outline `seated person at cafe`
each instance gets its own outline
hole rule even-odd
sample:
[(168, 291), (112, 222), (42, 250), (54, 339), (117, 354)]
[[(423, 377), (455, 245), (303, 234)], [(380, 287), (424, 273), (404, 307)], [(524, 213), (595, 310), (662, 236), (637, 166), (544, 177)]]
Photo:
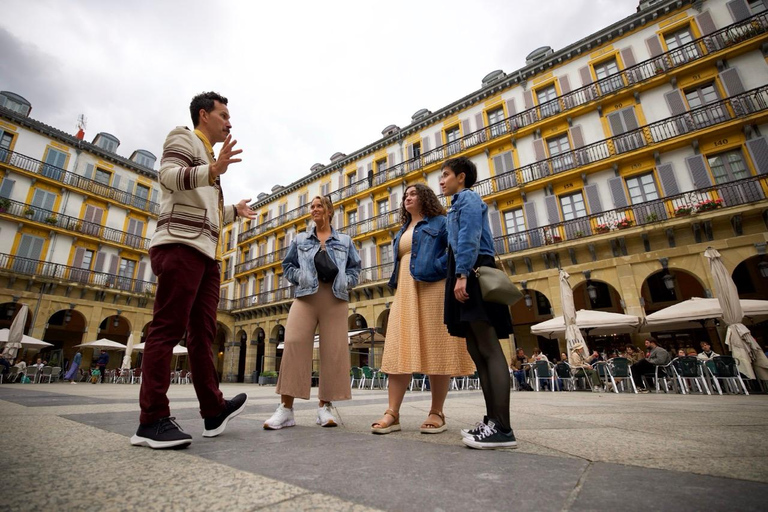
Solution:
[(698, 360), (707, 361), (719, 356), (720, 355), (716, 353), (711, 349), (711, 345), (706, 341), (701, 341), (700, 345), (703, 351), (697, 355)]
[(677, 350), (677, 356), (675, 357), (684, 357), (686, 356), (685, 349), (681, 348)]
[(644, 355), (642, 351), (637, 349), (634, 345), (627, 345), (625, 348), (624, 358), (625, 357), (630, 360), (630, 364), (636, 363), (644, 359)]
[(515, 355), (512, 359), (510, 364), (510, 368), (513, 372), (514, 377), (517, 381), (520, 386), (524, 385), (526, 378), (525, 370), (522, 365), (528, 363), (528, 359), (524, 352), (523, 348), (518, 348)]
[(592, 367), (584, 357), (582, 352), (583, 346), (582, 342), (578, 342), (570, 348), (570, 362), (571, 368), (578, 368), (578, 371), (574, 375), (575, 378), (588, 378), (591, 384), (593, 393), (601, 391), (601, 381), (597, 372)]
[(11, 367), (11, 363), (1, 354), (0, 355), (0, 366), (2, 366), (2, 370), (1, 368), (0, 371), (4, 375), (9, 373)]
[(30, 365), (39, 369), (42, 369), (45, 365), (42, 360), (41, 358), (37, 358), (36, 363), (32, 365)]
[(687, 347), (685, 350), (685, 353), (686, 357), (697, 357), (698, 355), (695, 349), (691, 347)]
[(600, 352), (598, 350), (594, 350), (592, 354), (590, 356), (587, 361), (590, 365), (594, 365), (596, 363), (600, 361), (604, 361), (604, 359)]
[(533, 361), (549, 361), (548, 357), (544, 354), (543, 354), (539, 348), (535, 348), (534, 347), (533, 352), (531, 359)]
[(643, 374), (654, 374), (656, 366), (663, 366), (668, 364), (671, 360), (671, 356), (666, 350), (659, 346), (657, 341), (654, 337), (650, 337), (645, 340), (645, 345), (648, 350), (646, 358), (632, 365), (632, 369), (633, 379), (639, 392), (644, 393), (648, 392), (644, 385)]

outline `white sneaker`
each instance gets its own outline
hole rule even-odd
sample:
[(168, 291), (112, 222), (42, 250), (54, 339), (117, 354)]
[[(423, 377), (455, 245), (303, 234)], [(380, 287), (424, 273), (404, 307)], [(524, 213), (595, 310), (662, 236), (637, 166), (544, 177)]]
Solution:
[(336, 427), (337, 425), (334, 417), (331, 411), (332, 403), (327, 403), (318, 409), (317, 414), (317, 418), (316, 423), (322, 427)]
[(263, 428), (267, 430), (278, 430), (287, 427), (291, 427), (295, 426), (294, 413), (293, 408), (287, 408), (281, 403), (274, 414), (263, 424)]
[(602, 392), (602, 388), (598, 386), (592, 388), (592, 392), (598, 393)]

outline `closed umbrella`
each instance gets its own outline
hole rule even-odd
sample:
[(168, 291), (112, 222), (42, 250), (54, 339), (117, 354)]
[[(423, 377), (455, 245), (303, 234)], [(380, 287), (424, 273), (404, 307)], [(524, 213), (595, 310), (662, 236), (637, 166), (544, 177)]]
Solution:
[(22, 304), (11, 325), (5, 347), (3, 351), (3, 356), (8, 360), (13, 360), (22, 346), (23, 333), (27, 318), (28, 311), (28, 307), (26, 304)]
[(565, 270), (560, 269), (559, 278), (560, 285), (561, 301), (563, 312), (563, 319), (565, 327), (565, 335), (569, 356), (574, 346), (581, 345), (581, 350), (585, 358), (589, 357), (589, 353), (587, 345), (576, 322), (576, 313), (573, 295), (573, 291), (568, 280), (570, 276)]
[(123, 358), (121, 369), (126, 369), (126, 370), (131, 368), (131, 354), (134, 348), (134, 336), (132, 332), (128, 339), (127, 345), (126, 352)]
[(740, 371), (750, 379), (756, 378), (756, 369), (761, 380), (768, 380), (768, 359), (762, 351), (749, 330), (742, 322), (744, 314), (735, 284), (723, 263), (719, 252), (712, 248), (708, 248), (703, 255), (709, 259), (710, 269), (714, 284), (715, 292), (722, 311), (722, 317), (728, 325), (725, 340), (733, 355), (740, 363)]

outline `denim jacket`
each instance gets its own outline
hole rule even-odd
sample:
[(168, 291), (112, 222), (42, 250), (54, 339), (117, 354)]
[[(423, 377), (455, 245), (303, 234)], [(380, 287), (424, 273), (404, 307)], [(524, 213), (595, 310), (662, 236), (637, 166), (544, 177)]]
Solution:
[(492, 235), (490, 229), (487, 206), (476, 192), (470, 189), (464, 189), (453, 196), (451, 206), (448, 210), (447, 221), (448, 240), (456, 262), (456, 274), (463, 274), (468, 275), (472, 269), (479, 255), (495, 255)]
[[(319, 282), (314, 262), (315, 257), (321, 245), (313, 227), (311, 231), (299, 233), (292, 242), (285, 258), (282, 263), (285, 278), (296, 287), (295, 294), (296, 298), (316, 293), (319, 287)], [(325, 246), (328, 253), (333, 259), (339, 270), (332, 286), (334, 296), (345, 301), (349, 300), (348, 290), (357, 284), (361, 265), (361, 261), (357, 251), (350, 237), (331, 228), (331, 234), (326, 241)]]
[[(446, 217), (441, 215), (434, 217), (426, 217), (417, 223), (413, 231), (413, 238), (410, 263), (410, 272), (415, 281), (432, 282), (439, 281), (447, 277), (447, 240)], [(402, 227), (395, 237), (393, 242), (394, 268), (388, 284), (390, 288), (396, 289), (399, 267), (398, 250), (399, 242), (403, 233), (407, 230), (410, 222)]]

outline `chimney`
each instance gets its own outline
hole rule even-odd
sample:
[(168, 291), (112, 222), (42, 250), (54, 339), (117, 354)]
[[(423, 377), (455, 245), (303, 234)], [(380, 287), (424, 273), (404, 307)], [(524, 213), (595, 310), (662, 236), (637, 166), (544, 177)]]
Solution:
[(77, 131), (76, 138), (80, 140), (84, 140), (84, 130), (81, 128)]

